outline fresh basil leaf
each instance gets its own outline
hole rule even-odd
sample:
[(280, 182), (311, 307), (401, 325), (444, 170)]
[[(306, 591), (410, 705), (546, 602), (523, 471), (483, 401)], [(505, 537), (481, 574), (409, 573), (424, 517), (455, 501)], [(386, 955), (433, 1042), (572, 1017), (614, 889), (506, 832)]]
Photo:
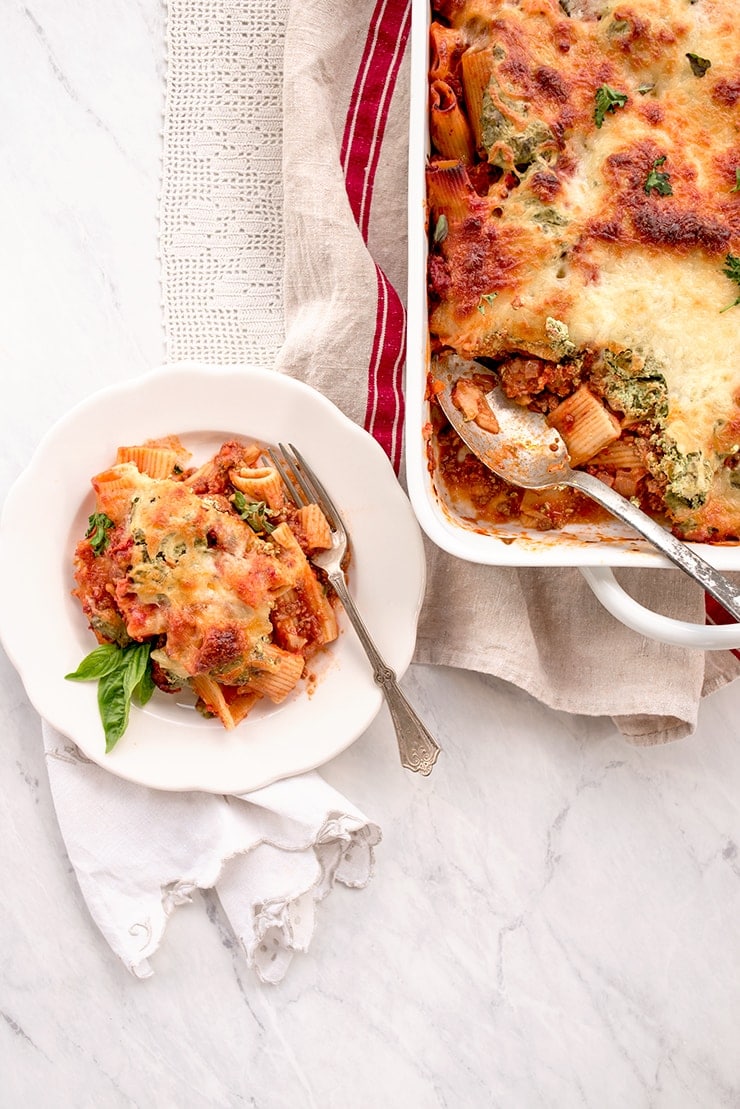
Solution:
[(128, 722), (130, 706), (135, 695), (142, 706), (151, 696), (155, 685), (151, 677), (151, 666), (150, 661), (151, 643), (144, 643), (128, 647), (124, 650), (125, 662), (123, 673), (123, 693), (125, 702), (124, 709), (125, 713), (123, 727), (124, 732)]
[(96, 680), (115, 669), (119, 666), (121, 649), (114, 644), (102, 644), (97, 647), (84, 658), (74, 672), (65, 675), (66, 680), (81, 681)]
[(120, 668), (111, 673), (104, 675), (101, 679), (98, 686), (98, 704), (100, 716), (104, 730), (106, 745), (106, 754), (110, 752), (124, 733), (128, 724), (130, 705), (130, 697), (126, 696), (124, 685), (125, 681), (125, 671)]
[(150, 699), (153, 694), (156, 687), (152, 676), (151, 667), (148, 665), (141, 679), (135, 689), (134, 693), (140, 706), (144, 706)]
[(131, 702), (134, 694), (142, 706), (151, 697), (154, 687), (150, 661), (151, 643), (132, 644), (122, 649), (112, 644), (101, 645), (90, 653), (82, 662), (75, 673), (66, 676), (72, 680), (98, 680), (97, 700), (106, 742), (106, 753), (110, 752), (124, 733), (128, 724)]
[(147, 671), (149, 661), (150, 647), (149, 642), (128, 648), (124, 652), (125, 659), (124, 672), (124, 689), (129, 701), (144, 677)]

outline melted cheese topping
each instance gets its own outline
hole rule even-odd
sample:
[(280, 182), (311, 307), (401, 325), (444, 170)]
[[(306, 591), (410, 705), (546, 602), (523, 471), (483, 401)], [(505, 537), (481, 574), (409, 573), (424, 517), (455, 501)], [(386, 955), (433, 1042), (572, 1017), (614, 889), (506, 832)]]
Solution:
[(277, 596), (295, 583), (296, 573), (274, 545), (257, 537), (243, 520), (200, 497), (179, 481), (150, 479), (143, 475), (137, 477), (137, 490), (125, 528), (131, 539), (126, 577), (117, 586), (116, 599), (130, 634), (139, 640), (152, 635), (166, 635), (166, 662), (174, 672), (187, 676), (203, 673), (226, 674), (233, 685), (248, 671), (251, 656), (272, 633), (270, 613)]
[[(727, 310), (740, 291), (723, 271), (729, 256), (740, 256), (740, 143), (740, 43), (735, 0), (634, 0), (630, 3), (541, 0), (451, 0), (438, 6), (441, 16), (464, 35), (470, 49), (490, 52), (490, 80), (484, 101), (483, 154), (495, 169), (483, 183), (472, 176), (464, 203), (450, 203), (432, 165), (429, 190), (433, 221), (444, 211), (449, 229), (430, 260), (432, 342), (438, 348), (451, 347), (466, 357), (497, 356), (516, 350), (558, 360), (545, 324), (549, 318), (564, 322), (576, 347), (594, 352), (631, 350), (654, 361), (668, 388), (668, 412), (662, 427), (666, 441), (683, 456), (699, 456), (700, 495), (670, 506), (670, 514), (687, 537), (720, 540), (740, 537), (740, 491), (733, 486), (727, 460), (737, 447), (740, 412), (740, 306)], [(623, 101), (605, 109), (597, 127), (597, 93), (606, 86)]]

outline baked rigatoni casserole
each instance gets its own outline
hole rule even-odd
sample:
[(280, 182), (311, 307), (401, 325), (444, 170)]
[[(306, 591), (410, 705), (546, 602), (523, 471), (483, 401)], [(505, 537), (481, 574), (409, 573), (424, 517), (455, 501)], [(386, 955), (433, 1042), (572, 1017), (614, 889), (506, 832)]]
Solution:
[[(493, 375), (518, 402), (546, 413), (567, 440), (573, 463), (589, 470), (666, 522), (680, 537), (703, 542), (736, 542), (740, 537), (740, 46), (734, 0), (636, 0), (627, 4), (577, 0), (451, 0), (433, 5), (429, 73), (430, 157), (426, 174), (429, 223), (428, 300), (432, 361), (429, 392), (434, 395), (434, 356), (449, 350), (476, 362), (475, 373)], [(434, 453), (443, 483), (469, 500), (483, 521), (517, 520), (540, 529), (593, 518), (594, 508), (572, 491), (525, 492), (507, 486), (468, 455), (437, 409), (433, 408)]]

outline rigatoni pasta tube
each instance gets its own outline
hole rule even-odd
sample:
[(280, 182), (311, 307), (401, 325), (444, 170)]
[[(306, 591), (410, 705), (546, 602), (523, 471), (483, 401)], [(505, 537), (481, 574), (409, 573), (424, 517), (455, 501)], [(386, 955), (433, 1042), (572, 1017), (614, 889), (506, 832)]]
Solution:
[(139, 487), (139, 471), (133, 463), (121, 463), (94, 476), (91, 483), (96, 494), (96, 503), (97, 511), (105, 514), (116, 524), (121, 523), (130, 509), (132, 499)]
[(483, 146), (482, 120), (484, 97), (490, 83), (492, 71), (492, 52), (490, 48), (466, 50), (461, 59), (461, 76), (468, 116), (473, 134), (475, 144), (478, 148)]
[(437, 80), (458, 83), (461, 56), (466, 46), (466, 41), (464, 36), (459, 30), (445, 26), (437, 22), (433, 22), (430, 27), (430, 57), (429, 76), (432, 81)]
[(331, 548), (332, 544), (331, 530), (328, 521), (317, 504), (310, 504), (300, 508), (297, 513), (297, 522), (302, 531), (306, 547), (310, 550), (322, 549), (327, 550)]
[(117, 451), (116, 462), (121, 463), (132, 462), (139, 471), (155, 479), (162, 479), (170, 476), (178, 462), (178, 453), (172, 448), (144, 444), (132, 446), (120, 446)]
[(221, 687), (214, 679), (207, 675), (196, 675), (191, 678), (192, 688), (209, 711), (219, 718), (226, 729), (231, 730), (235, 727), (235, 723)]
[(304, 657), (284, 650), (272, 643), (265, 644), (260, 660), (253, 659), (252, 662), (255, 672), (250, 678), (248, 685), (251, 690), (262, 694), (267, 697), (274, 703), (280, 703), (295, 687), (302, 676), (305, 664)]
[(285, 500), (284, 488), (278, 472), (272, 467), (261, 467), (251, 468), (243, 467), (233, 471), (230, 475), (232, 484), (250, 501), (264, 501), (272, 510), (278, 510), (283, 507)]
[(564, 400), (548, 415), (548, 423), (560, 433), (566, 444), (572, 466), (577, 466), (590, 459), (609, 444), (617, 440), (621, 434), (621, 427), (615, 416), (609, 412), (587, 386), (583, 385)]
[(293, 564), (299, 576), (295, 587), (314, 616), (316, 624), (315, 637), (316, 642), (323, 645), (333, 641), (338, 636), (338, 627), (335, 612), (318, 580), (314, 574), (303, 551), (293, 533), (286, 524), (280, 524), (272, 534), (272, 539), (282, 547)]
[(429, 205), (434, 213), (444, 212), (448, 220), (463, 219), (471, 214), (475, 193), (464, 165), (458, 160), (447, 160), (428, 166), (426, 176)]
[(467, 119), (459, 104), (456, 96), (450, 85), (443, 81), (437, 80), (431, 83), (430, 94), (430, 131), (432, 142), (439, 153), (445, 158), (458, 159), (467, 165), (473, 160), (475, 150), (473, 134)]

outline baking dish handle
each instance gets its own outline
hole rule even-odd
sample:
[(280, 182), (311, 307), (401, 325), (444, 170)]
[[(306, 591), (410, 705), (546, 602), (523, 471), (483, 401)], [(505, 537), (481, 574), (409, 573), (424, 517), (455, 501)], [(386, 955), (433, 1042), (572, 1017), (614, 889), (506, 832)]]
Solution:
[(617, 582), (613, 572), (609, 567), (579, 567), (586, 581), (602, 605), (620, 621), (633, 630), (647, 637), (675, 646), (705, 650), (719, 650), (740, 648), (740, 622), (723, 625), (705, 625), (677, 620), (654, 612), (633, 599)]

